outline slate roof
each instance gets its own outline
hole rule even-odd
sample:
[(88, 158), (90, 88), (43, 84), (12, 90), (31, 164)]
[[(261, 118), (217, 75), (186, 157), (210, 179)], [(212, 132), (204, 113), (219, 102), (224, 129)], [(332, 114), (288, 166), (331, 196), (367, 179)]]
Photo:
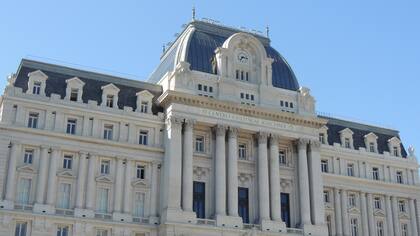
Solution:
[[(193, 26), (195, 30), (191, 36), (187, 49), (187, 62), (189, 62), (192, 70), (194, 70), (208, 73), (212, 73), (211, 59), (214, 57), (216, 48), (221, 47), (226, 39), (227, 39), (232, 35), (241, 31), (240, 30), (200, 21), (194, 21), (189, 24)], [(284, 58), (275, 49), (270, 46), (270, 40), (267, 38), (257, 34), (253, 34), (264, 46), (268, 57), (275, 59), (272, 64), (272, 83), (274, 87), (297, 91), (299, 88), (299, 84), (291, 68)], [(152, 74), (149, 79), (150, 82), (156, 82), (168, 71), (173, 70), (174, 64), (175, 54), (179, 45), (174, 45), (166, 54), (156, 70)]]
[[(392, 137), (396, 137), (400, 139), (399, 132), (395, 130), (379, 127), (368, 125), (358, 123), (324, 116), (320, 116), (321, 118), (328, 119), (327, 128), (328, 126), (328, 144), (333, 146), (333, 143), (341, 143), (340, 138), (340, 131), (346, 128), (352, 129), (353, 133), (353, 144), (355, 149), (357, 150), (361, 147), (366, 148), (364, 140), (364, 136), (371, 132), (375, 133), (378, 137), (377, 141), (378, 147), (378, 151), (381, 155), (385, 151), (390, 152), (388, 145), (388, 140), (392, 138)], [(407, 158), (407, 153), (402, 143), (401, 144), (401, 151), (402, 157)]]
[[(90, 100), (94, 100), (101, 104), (102, 96), (102, 92), (101, 87), (108, 84), (112, 83), (120, 89), (118, 96), (118, 106), (121, 110), (125, 106), (131, 106), (135, 111), (137, 98), (136, 93), (140, 91), (147, 90), (155, 95), (155, 99), (162, 93), (162, 89), (160, 86), (140, 81), (126, 79), (120, 77), (82, 70), (59, 65), (56, 65), (38, 61), (23, 59), (16, 74), (17, 76), (15, 83), (15, 87), (21, 87), (24, 93), (28, 88), (28, 73), (38, 70), (40, 70), (45, 73), (48, 77), (46, 84), (46, 96), (51, 96), (51, 93), (60, 94), (61, 98), (65, 98), (67, 85), (65, 81), (70, 78), (77, 77), (85, 83), (83, 90), (82, 100), (85, 104)], [(153, 105), (152, 112), (155, 114), (162, 111), (162, 108)]]

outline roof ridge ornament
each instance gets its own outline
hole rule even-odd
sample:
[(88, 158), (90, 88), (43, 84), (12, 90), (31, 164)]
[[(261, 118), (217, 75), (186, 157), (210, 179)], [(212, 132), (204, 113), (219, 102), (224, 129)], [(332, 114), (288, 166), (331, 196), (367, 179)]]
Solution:
[(195, 21), (196, 19), (196, 10), (194, 5), (193, 4), (192, 11), (192, 21)]
[(266, 37), (269, 38), (269, 34), (270, 30), (268, 24), (266, 27)]

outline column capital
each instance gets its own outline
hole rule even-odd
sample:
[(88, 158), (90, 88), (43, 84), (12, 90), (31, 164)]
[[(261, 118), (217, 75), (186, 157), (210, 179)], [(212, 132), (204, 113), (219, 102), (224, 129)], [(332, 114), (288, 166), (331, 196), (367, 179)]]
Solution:
[(98, 153), (93, 152), (89, 152), (88, 155), (89, 158), (94, 158), (98, 157)]
[(234, 127), (229, 127), (229, 133), (228, 131), (229, 138), (237, 138), (237, 137), (239, 130), (238, 128)]
[(20, 145), (23, 143), (21, 141), (17, 140), (11, 140), (10, 143), (10, 145), (14, 146), (15, 145)]
[(178, 116), (172, 115), (166, 118), (166, 124), (170, 126), (181, 126), (184, 120), (184, 118)]
[(313, 140), (315, 139), (311, 140), (310, 141), (311, 149), (319, 150), (321, 146), (321, 144), (319, 140)]
[(268, 134), (264, 132), (258, 132), (257, 136), (258, 138), (258, 142), (259, 144), (266, 143), (267, 143)]
[(51, 151), (60, 151), (61, 149), (61, 147), (57, 146), (52, 146), (51, 149)]
[(40, 149), (49, 149), (50, 147), (46, 145), (40, 145)]
[(221, 136), (225, 135), (227, 127), (223, 125), (219, 124), (218, 124), (214, 127), (213, 128), (215, 131), (217, 136)]
[(185, 127), (191, 128), (196, 124), (196, 120), (195, 119), (187, 118), (189, 119), (185, 119), (184, 124), (185, 122)]
[(89, 153), (86, 151), (82, 151), (84, 150), (80, 151), (79, 152), (80, 158), (86, 158)]
[(270, 134), (270, 141), (272, 144), (276, 143), (276, 144), (278, 143), (280, 139), (280, 135), (275, 134), (271, 133), (273, 134)]
[(306, 138), (300, 138), (296, 140), (296, 143), (298, 147), (298, 149), (306, 149), (308, 144), (309, 144), (310, 140)]

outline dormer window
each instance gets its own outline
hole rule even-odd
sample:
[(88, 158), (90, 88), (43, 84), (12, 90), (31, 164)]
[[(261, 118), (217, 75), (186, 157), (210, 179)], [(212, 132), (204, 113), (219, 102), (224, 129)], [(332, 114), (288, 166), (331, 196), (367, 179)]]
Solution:
[(137, 102), (136, 104), (137, 106), (136, 111), (141, 113), (145, 113), (147, 114), (151, 113), (152, 105), (152, 100), (154, 96), (154, 95), (147, 90), (144, 90), (137, 93), (136, 94), (137, 98)]
[(398, 147), (394, 146), (393, 149), (393, 155), (397, 157), (399, 156), (399, 154)]
[(345, 138), (345, 146), (344, 144), (345, 148), (349, 148), (350, 149), (351, 148), (350, 143), (350, 138)]
[(352, 149), (354, 148), (353, 143), (353, 131), (347, 127), (339, 132), (340, 134), (341, 146), (348, 149)]
[(366, 149), (366, 151), (373, 153), (377, 153), (377, 141), (378, 137), (372, 132), (364, 136), (364, 140)]
[(145, 101), (141, 102), (140, 112), (143, 113), (148, 113), (148, 109), (149, 103)]
[(83, 87), (85, 83), (78, 78), (77, 77), (73, 77), (73, 78), (66, 80), (67, 85), (66, 92), (66, 99), (70, 100), (71, 101), (78, 102), (82, 100), (82, 97)]
[(106, 100), (106, 106), (112, 108), (114, 104), (114, 95), (107, 95)]
[(71, 101), (77, 101), (78, 99), (78, 91), (80, 90), (76, 89), (71, 89), (70, 100)]
[(375, 144), (372, 142), (370, 142), (369, 145), (369, 152), (375, 152)]
[(37, 81), (38, 82), (34, 82), (32, 93), (38, 95), (40, 94), (41, 88), (42, 83)]
[(28, 80), (28, 89), (26, 93), (31, 94), (37, 95), (41, 95), (45, 96), (45, 93), (46, 81), (48, 78), (48, 76), (46, 74), (39, 70), (35, 71), (34, 71), (28, 74), (29, 79)]
[(399, 157), (401, 157), (401, 141), (396, 137), (394, 137), (388, 140), (388, 147), (392, 156)]
[(118, 100), (118, 94), (120, 90), (120, 89), (113, 84), (112, 83), (105, 86), (102, 86), (102, 104), (100, 105), (105, 106), (111, 108), (117, 108)]

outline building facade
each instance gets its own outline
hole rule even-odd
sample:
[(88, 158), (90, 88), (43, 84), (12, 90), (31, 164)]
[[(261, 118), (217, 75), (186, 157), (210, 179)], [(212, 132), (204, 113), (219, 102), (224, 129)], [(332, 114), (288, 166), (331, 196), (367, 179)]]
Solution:
[(31, 60), (22, 60), (17, 72), (8, 78), (8, 83), (0, 102), (0, 236), (86, 235), (91, 236), (260, 235), (412, 236), (419, 235), (420, 217), (420, 186), (417, 163), (413, 148), (405, 149), (400, 140), (398, 131), (319, 115), (315, 111), (315, 101), (307, 88), (301, 87), (286, 60), (272, 47), (267, 37), (203, 21), (194, 20), (186, 26), (169, 48), (164, 51), (160, 63), (147, 82), (143, 82)]

